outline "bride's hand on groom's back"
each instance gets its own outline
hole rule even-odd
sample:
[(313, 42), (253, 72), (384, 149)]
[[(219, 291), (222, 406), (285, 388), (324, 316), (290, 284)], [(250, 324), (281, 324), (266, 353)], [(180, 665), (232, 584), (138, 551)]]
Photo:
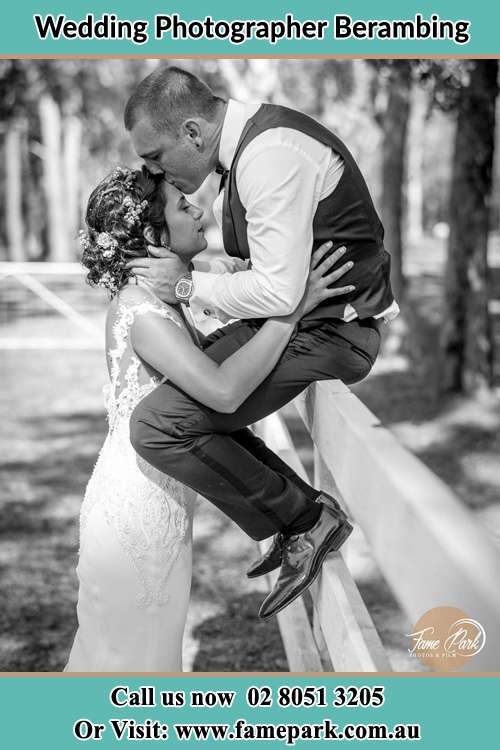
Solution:
[(309, 274), (305, 292), (297, 310), (296, 315), (300, 318), (315, 308), (322, 302), (327, 299), (343, 295), (354, 290), (355, 286), (351, 285), (334, 287), (331, 286), (349, 271), (354, 264), (350, 261), (333, 270), (334, 266), (339, 262), (346, 251), (345, 247), (338, 248), (326, 258), (325, 254), (331, 249), (332, 243), (327, 241), (312, 253)]
[(167, 248), (149, 245), (148, 250), (149, 257), (139, 258), (129, 261), (127, 265), (138, 279), (149, 286), (156, 295), (165, 302), (171, 304), (176, 304), (175, 285), (180, 276), (188, 272), (188, 267), (177, 255)]

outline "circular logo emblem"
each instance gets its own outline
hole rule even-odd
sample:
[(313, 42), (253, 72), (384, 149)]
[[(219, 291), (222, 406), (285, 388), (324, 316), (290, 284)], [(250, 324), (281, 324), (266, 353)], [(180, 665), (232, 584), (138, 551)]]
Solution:
[(461, 668), (473, 657), (483, 649), (486, 641), (486, 635), (483, 626), (477, 621), (458, 608), (447, 606), (440, 606), (428, 610), (418, 621), (415, 625), (412, 632), (406, 635), (411, 639), (411, 644), (408, 650), (411, 656), (417, 657), (433, 671), (454, 671)]

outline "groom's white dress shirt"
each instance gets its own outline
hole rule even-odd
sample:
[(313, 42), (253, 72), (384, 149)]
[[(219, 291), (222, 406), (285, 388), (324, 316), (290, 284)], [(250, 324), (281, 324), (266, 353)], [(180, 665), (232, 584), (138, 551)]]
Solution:
[[(237, 165), (236, 182), (240, 199), (246, 210), (248, 242), (251, 262), (226, 256), (211, 263), (211, 273), (193, 271), (194, 290), (190, 302), (194, 312), (199, 308), (206, 314), (222, 321), (289, 314), (295, 309), (304, 292), (310, 264), (310, 253), (313, 243), (313, 219), (319, 202), (334, 191), (342, 175), (344, 164), (342, 157), (327, 146), (295, 129), (281, 127), (267, 130), (253, 139), (244, 150)], [(229, 169), (240, 137), (247, 122), (260, 107), (260, 103), (243, 103), (229, 99), (221, 134), (219, 160), (222, 167)], [(214, 202), (213, 210), (218, 227), (222, 228), (223, 190)], [(358, 314), (347, 304), (343, 320), (353, 320)], [(394, 317), (392, 307), (376, 317)]]

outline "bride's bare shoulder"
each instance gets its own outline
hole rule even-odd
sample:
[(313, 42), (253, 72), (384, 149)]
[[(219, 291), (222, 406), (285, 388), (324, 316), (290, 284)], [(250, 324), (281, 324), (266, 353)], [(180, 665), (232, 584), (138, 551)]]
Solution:
[(115, 299), (116, 301), (116, 305), (124, 304), (128, 306), (142, 303), (143, 302), (150, 302), (154, 300), (153, 296), (150, 292), (140, 285), (130, 284), (123, 287), (119, 292)]

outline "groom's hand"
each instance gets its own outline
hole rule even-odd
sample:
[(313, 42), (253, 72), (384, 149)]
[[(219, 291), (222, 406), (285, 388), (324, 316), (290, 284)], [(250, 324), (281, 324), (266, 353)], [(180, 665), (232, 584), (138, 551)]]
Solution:
[(178, 279), (189, 270), (187, 265), (176, 255), (164, 247), (148, 246), (148, 252), (151, 257), (137, 258), (127, 263), (127, 268), (131, 269), (136, 277), (149, 285), (154, 293), (163, 301), (170, 304), (176, 304), (175, 285)]

